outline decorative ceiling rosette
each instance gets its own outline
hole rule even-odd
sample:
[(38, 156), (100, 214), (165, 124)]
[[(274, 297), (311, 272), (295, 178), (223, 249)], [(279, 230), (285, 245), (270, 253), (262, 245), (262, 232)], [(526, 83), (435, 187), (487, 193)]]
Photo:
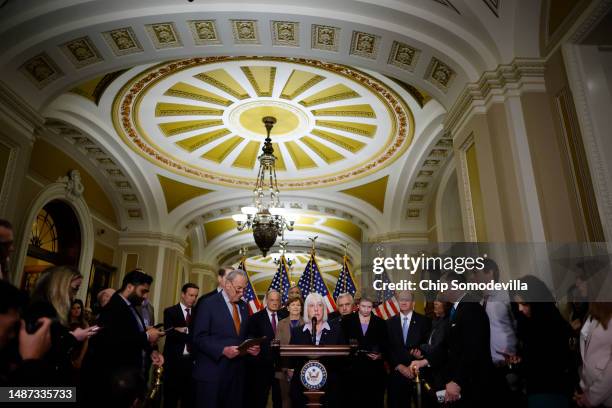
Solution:
[(113, 121), (119, 136), (137, 153), (158, 166), (205, 182), (243, 188), (252, 188), (257, 174), (257, 160), (265, 135), (265, 128), (260, 120), (265, 116), (273, 116), (278, 119), (271, 134), (277, 162), (278, 180), (280, 189), (299, 189), (329, 186), (355, 179), (378, 171), (399, 158), (412, 142), (414, 126), (412, 113), (400, 96), (382, 81), (367, 73), (347, 66), (313, 60), (270, 57), (205, 57), (168, 62), (145, 69), (125, 85), (115, 98), (113, 109)]

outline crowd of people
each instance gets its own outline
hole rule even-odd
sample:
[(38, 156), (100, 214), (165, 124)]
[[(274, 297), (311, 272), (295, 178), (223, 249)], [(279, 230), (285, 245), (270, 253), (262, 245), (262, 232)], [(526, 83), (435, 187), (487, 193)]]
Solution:
[[(338, 312), (328, 314), (325, 300), (315, 292), (303, 298), (298, 287), (292, 287), (284, 305), (279, 291), (271, 290), (266, 294), (265, 308), (251, 315), (242, 297), (249, 279), (244, 271), (225, 266), (218, 271), (218, 288), (201, 296), (197, 285), (188, 282), (181, 287), (180, 302), (163, 310), (163, 321), (157, 323), (152, 305), (147, 302), (153, 278), (140, 269), (126, 273), (120, 288), (100, 290), (94, 310), (90, 312), (76, 296), (84, 278), (76, 268), (60, 266), (45, 271), (29, 296), (5, 280), (0, 280), (0, 386), (75, 386), (79, 406), (138, 407), (142, 406), (187, 407), (302, 407), (306, 405), (299, 373), (306, 360), (299, 358), (279, 358), (270, 342), (275, 339), (281, 344), (322, 345), (353, 344), (355, 351), (350, 357), (322, 359), (328, 373), (323, 406), (392, 407), (424, 406), (475, 407), (570, 407), (612, 407), (612, 303), (591, 303), (569, 306), (575, 312), (565, 319), (546, 284), (532, 275), (521, 278), (530, 289), (519, 293), (467, 293), (452, 289), (438, 295), (422, 315), (415, 310), (415, 294), (407, 291), (397, 292), (398, 314), (384, 321), (372, 312), (377, 303), (364, 293), (356, 301), (348, 292), (337, 297)], [(499, 269), (490, 259), (483, 271), (466, 274), (444, 274), (441, 280), (499, 280)], [(150, 394), (149, 384), (158, 367), (164, 367), (160, 389)], [(263, 342), (244, 348), (240, 346), (246, 339), (266, 337)], [(11, 245), (10, 240), (1, 237), (0, 245)]]

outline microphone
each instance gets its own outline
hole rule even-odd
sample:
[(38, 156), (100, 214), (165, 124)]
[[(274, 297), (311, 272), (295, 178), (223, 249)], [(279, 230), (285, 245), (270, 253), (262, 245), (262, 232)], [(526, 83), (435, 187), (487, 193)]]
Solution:
[(313, 345), (316, 345), (316, 328), (317, 320), (316, 316), (313, 316), (312, 321), (312, 342)]

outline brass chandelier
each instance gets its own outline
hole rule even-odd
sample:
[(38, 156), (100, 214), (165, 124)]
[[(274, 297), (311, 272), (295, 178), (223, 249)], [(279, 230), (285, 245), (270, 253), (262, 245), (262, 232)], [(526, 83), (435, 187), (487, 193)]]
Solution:
[(268, 133), (262, 149), (262, 153), (258, 158), (260, 165), (255, 188), (253, 192), (253, 206), (241, 207), (241, 213), (231, 216), (237, 224), (238, 232), (248, 228), (252, 228), (255, 242), (265, 258), (271, 247), (275, 244), (277, 237), (283, 236), (285, 230), (292, 231), (297, 215), (288, 213), (280, 205), (275, 165), (276, 159), (270, 136), (270, 133), (277, 119), (267, 115), (262, 120)]

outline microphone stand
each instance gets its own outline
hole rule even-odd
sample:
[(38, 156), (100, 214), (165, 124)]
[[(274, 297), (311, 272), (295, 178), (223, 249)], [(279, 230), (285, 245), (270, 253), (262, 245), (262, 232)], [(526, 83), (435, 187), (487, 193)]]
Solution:
[(316, 316), (314, 316), (311, 323), (312, 325), (312, 334), (311, 332), (312, 338), (312, 344), (315, 345), (316, 345), (316, 328), (317, 320)]

